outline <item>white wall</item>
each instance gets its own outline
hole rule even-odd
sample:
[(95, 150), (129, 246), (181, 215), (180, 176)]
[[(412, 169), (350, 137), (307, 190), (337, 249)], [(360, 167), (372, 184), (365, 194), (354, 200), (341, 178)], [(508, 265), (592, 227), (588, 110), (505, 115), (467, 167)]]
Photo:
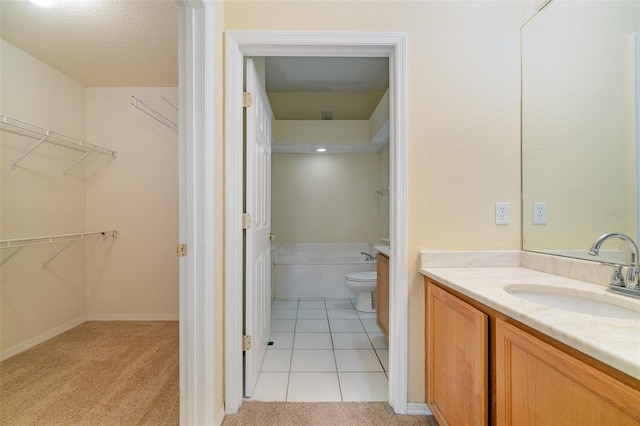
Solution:
[[(379, 195), (378, 190), (389, 187), (389, 151), (388, 144), (379, 153), (357, 154), (334, 154), (330, 152), (338, 145), (347, 150), (353, 145), (355, 150), (362, 146), (369, 147), (375, 136), (386, 133), (382, 130), (389, 121), (388, 91), (369, 119), (363, 120), (275, 120), (273, 130), (274, 144), (305, 145), (328, 147), (329, 152), (325, 154), (273, 154), (272, 171), (272, 228), (279, 242), (335, 243), (350, 242), (377, 243), (381, 238), (389, 236), (389, 194)], [(381, 148), (381, 141), (377, 140), (376, 147)]]
[(272, 154), (272, 231), (277, 237), (277, 242), (288, 243), (324, 243), (375, 242), (379, 240), (379, 216), (376, 192), (378, 188), (380, 171), (379, 154)]
[[(132, 106), (130, 96), (177, 95), (177, 88), (97, 88), (87, 89), (3, 40), (0, 53), (2, 59), (1, 78), (2, 90), (0, 113), (120, 152), (117, 159), (93, 154), (63, 177), (63, 171), (77, 160), (83, 153), (47, 144), (39, 147), (11, 171), (11, 163), (37, 141), (1, 131), (0, 240), (117, 229), (121, 232), (117, 240), (76, 242), (57, 257), (43, 270), (41, 265), (65, 245), (52, 245), (23, 249), (0, 268), (1, 307), (0, 316), (0, 350), (4, 358), (88, 319), (178, 319), (178, 265), (175, 248), (178, 241), (177, 135)], [(14, 250), (2, 249), (2, 261)]]
[[(86, 183), (83, 164), (75, 168), (65, 177), (62, 172), (75, 162), (82, 153), (50, 144), (41, 145), (12, 170), (11, 164), (38, 141), (1, 131), (1, 179), (0, 188), (1, 206), (0, 236), (2, 240), (82, 232), (86, 231)], [(0, 314), (0, 349), (4, 356), (21, 345), (58, 327), (65, 327), (82, 320), (86, 312), (85, 262), (85, 248), (82, 243), (76, 243), (51, 262), (45, 271), (41, 265), (65, 245), (50, 245), (23, 249), (0, 268), (1, 307)], [(85, 89), (77, 83), (5, 41), (1, 41), (0, 52), (2, 58), (0, 80), (2, 89), (0, 110), (2, 114), (63, 133), (74, 138), (83, 139), (85, 135)], [(4, 248), (1, 253), (3, 261), (14, 251)]]
[(88, 313), (90, 318), (103, 318), (178, 319), (178, 260), (176, 254), (178, 239), (178, 141), (176, 133), (146, 115), (131, 105), (132, 95), (143, 96), (177, 95), (177, 88), (128, 88), (90, 88), (86, 90), (87, 137), (99, 144), (107, 144), (118, 151), (118, 158), (109, 165), (89, 170), (92, 174), (87, 182), (87, 224), (90, 229), (118, 228), (119, 234), (116, 244), (95, 246), (88, 253), (87, 285), (88, 291)]

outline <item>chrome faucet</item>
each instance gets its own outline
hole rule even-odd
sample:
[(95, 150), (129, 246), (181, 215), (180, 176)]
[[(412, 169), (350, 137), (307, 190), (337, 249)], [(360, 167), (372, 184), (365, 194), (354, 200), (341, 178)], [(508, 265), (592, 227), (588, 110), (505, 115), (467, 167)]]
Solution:
[(376, 260), (376, 256), (374, 256), (369, 253), (365, 252), (361, 252), (361, 254), (365, 256), (365, 260), (368, 261), (374, 261)]
[(600, 236), (592, 246), (588, 253), (594, 256), (598, 256), (601, 245), (609, 238), (617, 238), (626, 242), (629, 249), (631, 258), (627, 273), (626, 280), (622, 279), (620, 267), (617, 266), (611, 281), (611, 286), (623, 286), (629, 289), (637, 289), (638, 285), (638, 270), (639, 272), (638, 259), (639, 253), (638, 248), (634, 241), (629, 237), (622, 233), (607, 233)]

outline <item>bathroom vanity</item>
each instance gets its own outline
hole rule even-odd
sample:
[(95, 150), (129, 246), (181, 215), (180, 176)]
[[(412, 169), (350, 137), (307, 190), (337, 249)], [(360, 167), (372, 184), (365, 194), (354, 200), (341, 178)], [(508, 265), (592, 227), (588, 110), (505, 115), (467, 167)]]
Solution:
[(575, 312), (525, 300), (510, 290), (516, 287), (544, 289), (554, 294), (581, 295), (590, 294), (624, 308), (639, 311), (638, 302), (608, 293), (602, 286), (519, 267), (421, 268), (425, 280), (426, 338), (426, 387), (427, 403), (440, 424), (506, 425), (535, 424), (581, 424), (640, 425), (640, 319), (625, 319)]
[(376, 309), (377, 315), (377, 323), (386, 339), (388, 340), (389, 316), (389, 256), (381, 251), (379, 251), (377, 257), (377, 304)]

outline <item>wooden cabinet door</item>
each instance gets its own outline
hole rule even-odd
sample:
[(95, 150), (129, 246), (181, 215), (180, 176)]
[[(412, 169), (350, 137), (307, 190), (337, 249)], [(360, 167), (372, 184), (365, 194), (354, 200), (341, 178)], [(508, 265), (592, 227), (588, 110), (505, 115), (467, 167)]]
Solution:
[(495, 354), (496, 376), (496, 420), (498, 425), (640, 425), (640, 391), (624, 384), (595, 368), (534, 337), (511, 324), (498, 319), (496, 323), (496, 349)]
[(468, 425), (479, 426), (488, 424), (488, 319), (487, 315), (445, 291), (431, 282), (428, 282), (426, 300), (426, 357), (427, 401), (439, 425)]
[(385, 337), (388, 341), (389, 313), (389, 258), (379, 252), (377, 259), (377, 303), (376, 307), (377, 315), (377, 323)]

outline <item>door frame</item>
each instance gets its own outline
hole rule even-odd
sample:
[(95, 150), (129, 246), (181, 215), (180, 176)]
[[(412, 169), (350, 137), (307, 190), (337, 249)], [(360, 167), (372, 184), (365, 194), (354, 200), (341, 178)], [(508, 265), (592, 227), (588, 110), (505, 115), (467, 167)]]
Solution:
[(245, 56), (295, 56), (388, 57), (390, 69), (389, 81), (390, 173), (390, 307), (389, 330), (389, 403), (396, 413), (406, 414), (408, 409), (407, 392), (408, 376), (408, 272), (407, 249), (407, 60), (406, 33), (392, 32), (291, 32), (269, 31), (227, 31), (225, 51), (225, 310), (225, 409), (227, 414), (237, 413), (243, 399), (242, 339), (243, 311), (243, 233), (242, 229), (243, 197), (243, 61)]
[(221, 373), (215, 371), (215, 349), (220, 343), (214, 340), (215, 317), (214, 290), (214, 219), (217, 206), (214, 202), (215, 138), (214, 106), (215, 102), (215, 28), (214, 3), (206, 0), (176, 0), (179, 12), (178, 51), (179, 61), (179, 242), (187, 244), (187, 256), (179, 257), (179, 369), (180, 425), (221, 423), (220, 412), (216, 414), (214, 405), (215, 383)]

